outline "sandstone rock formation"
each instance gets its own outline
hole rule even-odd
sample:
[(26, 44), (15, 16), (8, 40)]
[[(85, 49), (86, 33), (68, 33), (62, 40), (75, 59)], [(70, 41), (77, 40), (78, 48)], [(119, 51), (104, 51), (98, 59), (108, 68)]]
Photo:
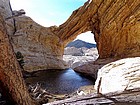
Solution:
[(90, 31), (92, 31), (95, 35), (95, 41), (97, 42), (97, 46), (99, 53), (99, 57), (101, 58), (116, 57), (123, 57), (138, 56), (140, 55), (139, 50), (139, 43), (140, 45), (139, 38), (139, 25), (140, 27), (139, 20), (139, 16), (140, 7), (139, 9), (140, 1), (138, 0), (124, 0), (126, 1), (118, 0), (111, 0), (107, 1), (101, 0), (89, 0), (89, 1), (85, 3), (86, 4), (75, 11), (73, 13), (67, 21), (63, 24), (59, 26), (59, 30), (58, 35), (60, 38), (62, 42), (66, 43), (72, 40), (79, 34), (83, 32)]
[(59, 37), (54, 34), (53, 31), (57, 28), (56, 26), (48, 27), (44, 27), (36, 23), (30, 18), (26, 16), (18, 16), (20, 17), (16, 17), (15, 20), (16, 31), (12, 37), (12, 42), (15, 52), (19, 51), (23, 54), (25, 63), (24, 69), (28, 71), (42, 70), (45, 69), (63, 69), (67, 68), (67, 66), (63, 60), (62, 61), (63, 51), (63, 44), (60, 44), (59, 41)]
[[(72, 41), (78, 35), (84, 32), (91, 31), (95, 34), (95, 41), (97, 42), (97, 46), (99, 54), (99, 58), (109, 58), (113, 57), (120, 58), (136, 56), (140, 56), (139, 49), (140, 42), (139, 33), (140, 33), (139, 28), (140, 27), (139, 20), (140, 14), (139, 16), (140, 7), (139, 9), (140, 1), (138, 0), (111, 0), (107, 1), (101, 0), (88, 0), (85, 4), (73, 12), (67, 21), (58, 27), (54, 27), (56, 26), (46, 28), (41, 26), (34, 22), (28, 17), (24, 16), (19, 16), (13, 19), (8, 20), (7, 21), (8, 30), (9, 35), (12, 35), (15, 51), (20, 50), (25, 56), (25, 69), (32, 70), (44, 69), (51, 68), (65, 68), (66, 66), (62, 60), (62, 56), (64, 52), (64, 48), (66, 44)], [(0, 1), (5, 5), (6, 4), (8, 9), (4, 8), (4, 14), (10, 14), (9, 16), (5, 15), (7, 19), (12, 13), (8, 4), (2, 2), (8, 2), (5, 0)], [(13, 24), (13, 20), (15, 21)], [(39, 67), (37, 66), (42, 65)]]
[(102, 94), (106, 93), (118, 91), (122, 91), (130, 89), (139, 88), (140, 86), (140, 57), (137, 57), (133, 58), (128, 58), (119, 60), (108, 64), (102, 67), (98, 72), (98, 77), (96, 81), (95, 87), (99, 92), (100, 93), (104, 93)]
[[(65, 27), (66, 30), (70, 29), (70, 31), (61, 35), (62, 40), (65, 42), (75, 38), (76, 35), (81, 33), (82, 32), (91, 31), (94, 33), (95, 37), (95, 41), (96, 41), (99, 54), (99, 61), (100, 63), (100, 59), (113, 58), (117, 59), (122, 58), (136, 56), (140, 56), (139, 47), (140, 42), (138, 41), (140, 40), (139, 35), (139, 28), (140, 24), (139, 23), (139, 19), (140, 15), (139, 14), (140, 10), (139, 5), (140, 5), (140, 1), (138, 0), (124, 0), (126, 1), (118, 0), (111, 0), (107, 1), (101, 0), (89, 0), (89, 2), (85, 3), (86, 4), (75, 11), (74, 11), (70, 18), (68, 19), (66, 23), (62, 24), (60, 27), (66, 26)], [(94, 70), (94, 69), (90, 67), (95, 67), (94, 62), (90, 62), (90, 64), (76, 68), (76, 70), (84, 72), (83, 71), (83, 70), (87, 72), (90, 71)], [(74, 26), (71, 29), (70, 26)], [(98, 64), (99, 65), (98, 67), (103, 64)], [(111, 60), (107, 62), (111, 62)], [(98, 70), (99, 69), (95, 70), (98, 71)]]
[(9, 36), (11, 42), (14, 48), (15, 53), (19, 51), (20, 52), (23, 54), (25, 63), (24, 69), (27, 71), (33, 71), (45, 69), (63, 69), (67, 68), (67, 66), (63, 60), (62, 61), (63, 51), (64, 45), (60, 43), (59, 37), (56, 35), (55, 31), (57, 27), (56, 26), (48, 27), (44, 27), (36, 23), (30, 18), (24, 15), (21, 15), (25, 13), (23, 10), (17, 11), (12, 11), (11, 5), (9, 0), (3, 0), (1, 1), (0, 2), (0, 10), (5, 20), (6, 24), (7, 32)]
[[(85, 73), (90, 73), (96, 78), (96, 74), (99, 68), (101, 68), (99, 72), (95, 87), (96, 87), (98, 93), (105, 93), (112, 92), (120, 90), (121, 91), (126, 91), (131, 94), (127, 95), (125, 93), (123, 96), (119, 95), (116, 99), (120, 100), (127, 99), (131, 101), (136, 101), (140, 102), (139, 100), (139, 91), (132, 93), (134, 88), (140, 87), (139, 72), (139, 64), (140, 58), (131, 58), (125, 59), (108, 64), (108, 63), (120, 58), (140, 56), (140, 4), (140, 0), (89, 0), (82, 6), (78, 9), (74, 11), (67, 21), (58, 27), (54, 26), (50, 27), (44, 27), (36, 23), (30, 18), (23, 15), (16, 17), (13, 16), (12, 10), (9, 4), (9, 0), (0, 0), (0, 11), (5, 19), (6, 23), (7, 32), (12, 43), (14, 48), (15, 52), (20, 51), (24, 55), (25, 61), (25, 70), (31, 71), (45, 69), (63, 69), (67, 67), (65, 63), (62, 59), (65, 45), (75, 39), (77, 35), (88, 31), (92, 31), (95, 35), (95, 40), (97, 43), (97, 47), (99, 55), (99, 59), (95, 62), (91, 62), (85, 66), (77, 67), (85, 71)], [(116, 82), (117, 86), (112, 86), (112, 80)], [(106, 100), (106, 97), (101, 97), (101, 99)], [(77, 100), (75, 97), (75, 103), (82, 99)], [(90, 97), (86, 99), (92, 99), (91, 95)], [(128, 91), (128, 89), (132, 89), (132, 91)], [(93, 95), (97, 98), (99, 96)], [(110, 102), (111, 97), (108, 101)], [(108, 65), (104, 66), (106, 64)]]

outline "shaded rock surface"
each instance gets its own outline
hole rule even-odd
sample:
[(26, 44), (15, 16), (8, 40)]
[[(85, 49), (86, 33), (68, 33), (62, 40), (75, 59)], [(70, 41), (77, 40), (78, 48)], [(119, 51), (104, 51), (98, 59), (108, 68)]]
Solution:
[(3, 17), (4, 17), (6, 24), (7, 32), (9, 35), (13, 35), (13, 34), (15, 30), (14, 26), (14, 22), (13, 19), (7, 20), (7, 18), (12, 16), (12, 9), (10, 4), (10, 0), (1, 0), (0, 3), (0, 12)]
[(97, 77), (98, 70), (104, 66), (104, 65), (117, 60), (117, 58), (108, 58), (104, 59), (98, 59), (95, 61), (88, 62), (88, 63), (74, 68), (75, 71), (90, 75), (91, 76), (96, 79)]

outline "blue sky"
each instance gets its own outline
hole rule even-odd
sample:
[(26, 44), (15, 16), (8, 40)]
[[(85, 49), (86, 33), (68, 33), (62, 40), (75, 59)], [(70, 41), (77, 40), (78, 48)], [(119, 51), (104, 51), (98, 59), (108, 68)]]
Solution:
[[(48, 27), (53, 25), (57, 25), (58, 26), (66, 21), (73, 11), (83, 5), (87, 0), (10, 0), (13, 10), (17, 10), (24, 9), (26, 13), (26, 15), (31, 17), (33, 20), (42, 25)], [(93, 35), (89, 32), (84, 35), (84, 34), (78, 36), (78, 40), (79, 39), (89, 42), (95, 43), (94, 40), (90, 40), (95, 38), (93, 36)], [(86, 34), (86, 39), (85, 37)]]

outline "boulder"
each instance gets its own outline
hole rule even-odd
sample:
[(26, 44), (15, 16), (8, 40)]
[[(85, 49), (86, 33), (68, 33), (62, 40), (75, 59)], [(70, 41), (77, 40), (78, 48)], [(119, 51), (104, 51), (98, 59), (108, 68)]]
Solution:
[(87, 63), (80, 66), (74, 68), (75, 71), (78, 72), (86, 74), (91, 76), (96, 79), (97, 79), (97, 74), (99, 69), (103, 67), (105, 65), (109, 63), (118, 60), (115, 58), (108, 58), (104, 59), (98, 59), (94, 61), (87, 62)]
[(113, 62), (110, 63), (102, 67), (98, 72), (98, 74), (97, 79), (95, 84), (95, 88), (98, 92), (103, 94), (117, 91), (124, 91), (129, 89), (140, 88), (140, 57), (137, 57), (133, 58), (127, 58), (123, 59)]

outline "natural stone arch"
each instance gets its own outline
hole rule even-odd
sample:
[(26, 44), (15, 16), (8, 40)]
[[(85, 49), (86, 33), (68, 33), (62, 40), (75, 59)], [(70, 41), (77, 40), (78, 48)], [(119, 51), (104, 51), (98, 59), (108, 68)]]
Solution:
[(105, 58), (116, 57), (120, 58), (124, 57), (139, 56), (140, 54), (139, 52), (140, 48), (140, 38), (139, 36), (140, 32), (139, 30), (140, 24), (139, 20), (140, 16), (139, 14), (140, 10), (140, 1), (138, 0), (108, 0), (88, 0), (83, 6), (73, 12), (73, 13), (67, 21), (58, 28), (58, 38), (59, 36), (61, 42), (65, 44), (72, 40), (78, 35), (84, 32), (88, 31), (92, 31), (95, 35), (95, 41), (97, 42), (97, 46), (99, 53), (99, 58)]
[[(58, 27), (58, 31), (57, 35), (64, 44), (66, 44), (70, 42), (76, 38), (79, 34), (84, 33), (88, 31), (92, 31), (93, 29), (92, 24), (94, 24), (96, 23), (96, 19), (95, 17), (97, 10), (96, 5), (93, 10), (92, 8), (92, 4), (93, 5), (90, 1), (91, 0), (88, 0), (85, 4), (73, 12), (71, 16), (69, 17), (67, 21)], [(92, 18), (94, 17), (94, 23), (92, 22)]]
[[(45, 58), (43, 64), (41, 59), (40, 61), (33, 59), (32, 61), (37, 61), (37, 63), (35, 62), (35, 66), (40, 63), (42, 66), (38, 68), (34, 68), (32, 65), (34, 62), (31, 65), (30, 69), (40, 69), (49, 68), (47, 69), (54, 68), (63, 68), (64, 63), (60, 63), (62, 59), (62, 57), (64, 50), (64, 46), (71, 41), (78, 35), (84, 32), (91, 31), (94, 33), (99, 55), (99, 59), (102, 58), (120, 58), (136, 56), (140, 56), (140, 51), (139, 53), (140, 47), (140, 24), (139, 20), (140, 16), (140, 1), (138, 0), (88, 0), (85, 4), (78, 9), (74, 11), (67, 21), (58, 27), (44, 27), (37, 25), (30, 19), (24, 16), (19, 17), (15, 19), (16, 21), (16, 27), (17, 31), (15, 32), (16, 38), (19, 34), (23, 43), (28, 41), (32, 43), (38, 44), (38, 48), (33, 48), (37, 53), (40, 52), (44, 58)], [(43, 51), (41, 52), (35, 49), (39, 49), (43, 46)], [(16, 45), (18, 45), (20, 41), (17, 41)], [(19, 45), (22, 46), (24, 49), (24, 45)], [(25, 54), (28, 53), (24, 50), (25, 53)], [(25, 48), (28, 49), (33, 49), (31, 48)], [(40, 58), (39, 54), (37, 57)], [(16, 46), (15, 49), (19, 46)], [(21, 32), (22, 34), (18, 33)]]

